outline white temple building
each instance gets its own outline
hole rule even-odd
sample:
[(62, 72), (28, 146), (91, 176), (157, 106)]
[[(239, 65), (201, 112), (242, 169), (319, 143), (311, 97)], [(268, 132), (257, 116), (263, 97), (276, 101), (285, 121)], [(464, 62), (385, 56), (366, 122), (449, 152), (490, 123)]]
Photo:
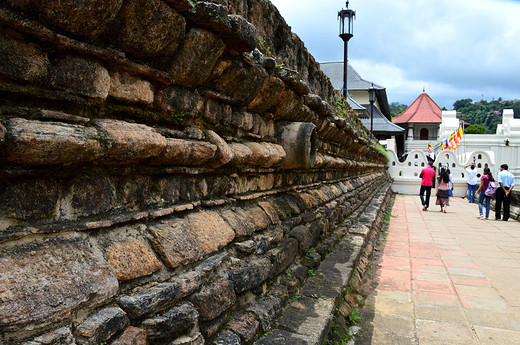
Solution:
[[(389, 165), (389, 172), (394, 180), (393, 191), (405, 194), (418, 194), (420, 182), (419, 174), (421, 170), (428, 163), (428, 142), (432, 143), (434, 163), (435, 168), (449, 167), (454, 179), (454, 196), (464, 196), (467, 190), (465, 166), (469, 164), (475, 159), (477, 169), (480, 175), (485, 167), (489, 167), (494, 176), (498, 175), (500, 164), (508, 164), (510, 172), (515, 175), (517, 186), (520, 186), (520, 119), (514, 119), (513, 110), (507, 109), (503, 112), (502, 123), (498, 125), (495, 134), (464, 134), (458, 148), (454, 150), (441, 150), (441, 143), (449, 138), (451, 134), (457, 130), (460, 122), (456, 117), (456, 111), (441, 111), (441, 120), (435, 140), (421, 140), (421, 147), (414, 145), (404, 145), (408, 149), (405, 153), (406, 158), (403, 162), (399, 162), (395, 140), (387, 140), (387, 150), (390, 158)], [(406, 138), (412, 141), (416, 138)]]

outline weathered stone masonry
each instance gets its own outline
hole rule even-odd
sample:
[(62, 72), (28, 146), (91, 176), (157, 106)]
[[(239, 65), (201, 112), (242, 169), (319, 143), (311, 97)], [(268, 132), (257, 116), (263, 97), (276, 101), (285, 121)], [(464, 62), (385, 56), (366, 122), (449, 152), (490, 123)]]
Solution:
[[(389, 195), (386, 159), (375, 147), (356, 117), (339, 118), (334, 110), (338, 96), (305, 47), (267, 0), (223, 0), (207, 1), (175, 0), (6, 0), (0, 7), (0, 344), (205, 344), (287, 343), (318, 344), (324, 340), (334, 308), (349, 283), (359, 281), (363, 265), (372, 248), (370, 242), (381, 223)], [(289, 296), (303, 296), (297, 303)]]

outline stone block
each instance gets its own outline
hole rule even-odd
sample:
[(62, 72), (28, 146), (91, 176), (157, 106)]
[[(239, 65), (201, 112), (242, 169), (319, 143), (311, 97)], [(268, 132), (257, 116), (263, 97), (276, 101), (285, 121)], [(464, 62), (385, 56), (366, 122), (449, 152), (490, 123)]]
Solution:
[(106, 255), (107, 260), (114, 270), (117, 279), (121, 281), (133, 279), (148, 275), (149, 275), (163, 267), (153, 252), (149, 249), (140, 241), (134, 238), (130, 238), (122, 242), (113, 243), (107, 250)]
[(228, 20), (230, 28), (230, 30), (223, 33), (223, 37), (224, 41), (228, 47), (239, 52), (247, 52), (251, 51), (255, 49), (258, 43), (257, 33), (255, 26), (247, 21), (243, 16), (233, 14), (228, 16)]
[(110, 88), (110, 77), (108, 71), (99, 63), (93, 60), (89, 60), (75, 56), (69, 55), (59, 59), (53, 67), (52, 72), (51, 82), (53, 86), (63, 88), (73, 93), (92, 98), (106, 99)]
[[(227, 313), (223, 313), (222, 315), (212, 320), (208, 321), (201, 321), (200, 324), (200, 328), (202, 333), (206, 339), (214, 338), (218, 331), (222, 330), (222, 329), (229, 319), (229, 314)], [(236, 338), (240, 339), (238, 336)]]
[(298, 240), (290, 238), (283, 241), (277, 248), (270, 250), (267, 254), (267, 256), (270, 260), (272, 265), (271, 268), (270, 277), (275, 277), (281, 273), (291, 265), (298, 252)]
[(40, 18), (51, 25), (71, 34), (83, 37), (91, 38), (105, 31), (109, 23), (113, 20), (120, 10), (123, 0), (92, 0), (87, 3), (74, 1), (48, 0), (41, 3), (38, 7)]
[(244, 130), (246, 131), (250, 131), (253, 127), (253, 116), (251, 113), (245, 112), (234, 112), (232, 115), (231, 121), (231, 125)]
[(285, 87), (285, 85), (281, 79), (271, 76), (265, 80), (261, 88), (255, 97), (248, 106), (248, 109), (259, 113), (263, 113), (272, 108), (276, 103)]
[(68, 345), (74, 343), (74, 339), (70, 328), (66, 327), (63, 327), (46, 333), (38, 337), (34, 338), (32, 342), (29, 343), (29, 345)]
[(72, 238), (47, 238), (41, 241), (31, 241), (23, 244), (4, 246), (0, 249), (0, 328), (6, 331), (16, 331), (29, 327), (35, 330), (70, 318), (72, 312), (85, 305), (92, 308), (100, 304), (105, 303), (117, 293), (118, 283), (116, 278), (106, 263), (98, 259), (94, 253), (89, 247), (84, 237)]
[(281, 219), (285, 219), (292, 215), (294, 211), (293, 210), (287, 201), (282, 197), (274, 197), (273, 201)]
[(311, 191), (300, 193), (299, 192), (299, 196), (304, 203), (305, 205), (305, 209), (311, 209), (315, 208), (320, 205), (319, 204), (319, 200), (314, 193), (310, 193), (312, 192)]
[(281, 92), (280, 96), (273, 107), (272, 106), (272, 111), (275, 118), (280, 120), (287, 119), (294, 119), (295, 114), (299, 114), (303, 106), (303, 99), (291, 90), (286, 88)]
[(181, 13), (193, 8), (194, 5), (192, 0), (164, 0), (168, 3), (177, 11)]
[(191, 271), (175, 277), (171, 281), (177, 285), (179, 289), (178, 294), (178, 298), (183, 298), (191, 294), (199, 289), (202, 284), (204, 275), (202, 272), (196, 271)]
[(120, 296), (117, 299), (118, 304), (126, 311), (131, 319), (137, 319), (143, 316), (162, 311), (172, 304), (176, 297), (179, 291), (179, 286), (175, 283), (162, 283), (149, 287), (137, 288), (137, 290), (132, 292), (132, 294)]
[(145, 330), (137, 327), (130, 326), (125, 330), (123, 334), (112, 343), (112, 345), (147, 345), (146, 332)]
[(229, 105), (222, 102), (218, 101), (209, 98), (206, 100), (206, 104), (203, 116), (209, 123), (216, 125), (226, 126), (226, 127), (230, 125), (232, 120), (232, 107)]
[(109, 340), (128, 325), (128, 319), (125, 312), (119, 308), (114, 307), (112, 308), (106, 308), (89, 317), (77, 327), (74, 333), (76, 341), (79, 345), (96, 345)]
[(192, 327), (198, 322), (198, 312), (190, 303), (185, 303), (176, 307), (175, 307), (160, 315), (144, 320), (140, 327), (146, 330), (147, 336), (152, 343), (158, 341), (163, 341), (179, 335)]
[(198, 1), (193, 8), (189, 10), (186, 14), (190, 21), (194, 22), (198, 25), (206, 28), (212, 31), (219, 32), (229, 31), (231, 27), (228, 18), (228, 11), (226, 6), (213, 2)]
[(205, 344), (205, 340), (201, 333), (196, 333), (196, 334), (189, 336), (184, 335), (174, 340), (171, 344), (172, 345), (203, 345)]
[(204, 111), (205, 99), (195, 91), (189, 89), (173, 86), (167, 88), (163, 89), (156, 93), (156, 97), (155, 102), (158, 108), (165, 112), (169, 112), (173, 116), (192, 118), (199, 116)]
[(244, 343), (249, 343), (252, 341), (260, 327), (260, 323), (256, 320), (254, 316), (246, 314), (231, 320), (228, 327), (231, 331), (240, 336)]
[(204, 274), (207, 274), (211, 272), (216, 270), (229, 255), (225, 250), (221, 252), (213, 255), (208, 258), (198, 265), (195, 269), (200, 272)]
[(151, 241), (156, 252), (160, 255), (162, 259), (169, 268), (174, 268), (180, 265), (184, 265), (199, 260), (202, 256), (204, 252), (198, 239), (197, 233), (193, 231), (190, 225), (185, 219), (171, 218), (148, 226), (148, 229), (152, 236)]
[(311, 238), (309, 229), (305, 226), (298, 226), (294, 228), (289, 232), (289, 236), (290, 236), (298, 240), (300, 251), (304, 253), (311, 248), (312, 244), (312, 238)]
[(236, 293), (241, 293), (251, 289), (261, 284), (269, 277), (271, 263), (266, 259), (259, 259), (261, 260), (256, 260), (249, 264), (245, 267), (238, 269), (229, 271), (229, 279), (233, 282)]
[(311, 341), (314, 339), (308, 339), (308, 337), (304, 335), (299, 334), (276, 329), (271, 333), (265, 335), (258, 339), (255, 343), (257, 345), (302, 345), (317, 344)]
[(230, 147), (233, 152), (233, 158), (231, 162), (232, 166), (242, 166), (246, 164), (249, 160), (252, 153), (251, 149), (250, 149), (245, 145), (238, 143), (230, 143), (229, 145)]
[(46, 122), (17, 118), (7, 121), (7, 132), (5, 141), (7, 160), (18, 164), (39, 165), (77, 164), (90, 162), (98, 158), (104, 153), (104, 149), (101, 144), (99, 135), (95, 129), (88, 127), (77, 125), (54, 122)]
[(209, 254), (223, 247), (229, 243), (235, 238), (235, 234), (233, 230), (216, 211), (200, 211), (188, 215), (187, 218), (191, 226), (204, 254)]
[(74, 219), (80, 217), (91, 216), (108, 212), (115, 206), (116, 200), (116, 188), (113, 184), (113, 182), (108, 176), (92, 174), (92, 175), (79, 177), (72, 180), (68, 191), (69, 194), (60, 200), (60, 217), (68, 219)]
[(169, 72), (177, 84), (189, 87), (201, 85), (208, 80), (217, 61), (224, 51), (225, 46), (220, 37), (214, 33), (198, 28), (194, 28), (189, 31), (172, 60)]
[(262, 209), (267, 215), (272, 224), (274, 225), (278, 224), (280, 220), (277, 209), (277, 205), (272, 200), (270, 201), (262, 201), (258, 202), (258, 206), (262, 208)]
[(256, 97), (268, 75), (264, 68), (259, 65), (246, 66), (241, 62), (234, 60), (221, 60), (216, 64), (212, 74), (211, 84), (218, 90), (231, 97), (231, 102), (237, 106), (247, 106)]
[(279, 320), (279, 328), (310, 337), (314, 344), (322, 344), (326, 336), (333, 318), (334, 306), (334, 301), (320, 298), (314, 298), (304, 297), (290, 303), (284, 310)]
[(12, 8), (23, 11), (26, 10), (36, 7), (39, 2), (39, 0), (4, 0), (2, 4), (10, 8)]
[(254, 221), (244, 209), (237, 207), (233, 207), (232, 209), (222, 210), (220, 213), (221, 215), (231, 227), (234, 231), (237, 238), (250, 235), (254, 233), (255, 229), (255, 225)]
[(266, 143), (247, 142), (243, 144), (250, 149), (252, 153), (247, 163), (250, 165), (265, 167), (271, 167), (277, 165), (285, 156), (285, 154), (282, 156), (283, 149), (278, 148), (276, 144)]
[(195, 294), (191, 298), (191, 300), (199, 312), (201, 320), (208, 321), (216, 318), (233, 305), (236, 303), (236, 296), (233, 287), (233, 283), (228, 280), (221, 280), (210, 285), (203, 287), (201, 291)]
[(0, 75), (4, 76), (13, 80), (31, 83), (39, 83), (44, 81), (47, 76), (49, 71), (50, 63), (47, 53), (41, 50), (37, 45), (16, 39), (7, 35), (7, 30), (2, 30), (0, 37)]
[(204, 133), (208, 141), (213, 144), (217, 146), (217, 150), (213, 160), (210, 164), (214, 167), (217, 168), (230, 162), (233, 158), (233, 151), (230, 146), (226, 143), (227, 142), (212, 130), (205, 130)]
[(154, 102), (154, 94), (153, 87), (150, 82), (143, 80), (121, 71), (116, 71), (111, 73), (110, 74), (110, 83), (109, 96), (121, 101), (133, 103), (150, 104)]
[(184, 39), (186, 23), (184, 17), (162, 1), (158, 0), (126, 0), (121, 8), (110, 29), (109, 39), (115, 46), (119, 47), (131, 56), (135, 56), (141, 58), (150, 58), (168, 55), (174, 52), (177, 48), (180, 42)]
[(229, 330), (224, 330), (214, 339), (213, 344), (218, 345), (242, 345), (241, 339), (238, 335), (234, 333)]
[(163, 151), (166, 146), (166, 139), (152, 128), (148, 126), (140, 124), (130, 123), (124, 121), (107, 119), (101, 119), (95, 121), (96, 126), (104, 132), (110, 148), (105, 156), (103, 157), (103, 161), (108, 163), (115, 161), (130, 163), (144, 159), (157, 156)]
[(266, 332), (271, 330), (271, 326), (273, 322), (279, 313), (282, 307), (282, 302), (280, 298), (274, 297), (266, 297), (258, 300), (253, 303), (247, 305), (245, 309), (247, 311), (253, 312), (257, 317), (260, 321), (263, 331)]
[(270, 219), (266, 213), (261, 207), (257, 206), (253, 206), (245, 209), (245, 210), (252, 221), (254, 221), (255, 229), (256, 232), (265, 230), (266, 229), (271, 225), (271, 223)]
[(201, 165), (213, 159), (217, 151), (217, 146), (211, 143), (194, 141), (174, 138), (167, 138), (165, 148), (157, 157), (154, 161), (155, 162), (163, 164), (182, 165)]
[(59, 201), (61, 190), (58, 184), (63, 181), (56, 179), (23, 178), (25, 179), (19, 179), (7, 180), (7, 183), (0, 184), (0, 195), (3, 195), (0, 199), (0, 213), (6, 216), (22, 220), (37, 219), (53, 217), (56, 215), (56, 208)]

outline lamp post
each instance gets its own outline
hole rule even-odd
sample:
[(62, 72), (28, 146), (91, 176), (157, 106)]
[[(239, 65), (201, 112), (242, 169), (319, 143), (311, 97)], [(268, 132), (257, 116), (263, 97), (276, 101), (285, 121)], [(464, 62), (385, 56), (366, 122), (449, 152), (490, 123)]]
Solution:
[(338, 17), (340, 20), (340, 25), (339, 34), (340, 38), (344, 41), (344, 58), (343, 81), (343, 96), (347, 99), (348, 94), (347, 83), (348, 56), (348, 42), (353, 36), (353, 22), (355, 15), (355, 11), (348, 9), (349, 1), (346, 1), (346, 8), (338, 12)]
[(369, 89), (369, 101), (371, 105), (371, 115), (370, 128), (371, 134), (373, 131), (373, 110), (374, 104), (376, 97), (376, 90), (374, 87), (373, 82), (371, 86)]

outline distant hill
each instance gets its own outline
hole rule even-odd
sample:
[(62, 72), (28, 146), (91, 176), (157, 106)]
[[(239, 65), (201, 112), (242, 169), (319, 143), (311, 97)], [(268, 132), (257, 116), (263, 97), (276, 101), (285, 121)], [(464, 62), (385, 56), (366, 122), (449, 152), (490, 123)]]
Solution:
[(465, 121), (473, 125), (474, 124), (480, 125), (484, 127), (487, 133), (492, 134), (496, 132), (497, 124), (501, 123), (502, 119), (502, 114), (504, 109), (513, 109), (516, 118), (520, 118), (520, 100), (504, 100), (500, 99), (490, 101), (482, 100), (474, 103), (472, 99), (463, 99), (455, 101), (452, 108), (457, 111), (457, 118)]

